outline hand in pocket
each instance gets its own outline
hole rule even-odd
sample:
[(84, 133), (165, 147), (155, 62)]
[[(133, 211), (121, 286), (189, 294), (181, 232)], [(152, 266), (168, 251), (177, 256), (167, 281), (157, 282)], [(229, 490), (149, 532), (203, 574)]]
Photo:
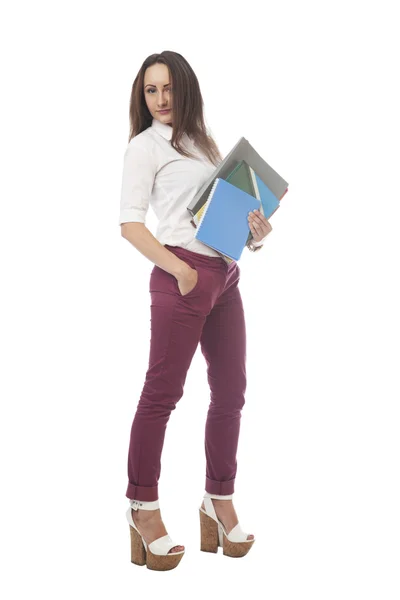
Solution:
[(184, 274), (177, 278), (178, 288), (182, 296), (185, 296), (191, 292), (197, 286), (198, 280), (199, 275), (197, 270), (192, 268), (189, 265), (187, 270), (185, 270)]

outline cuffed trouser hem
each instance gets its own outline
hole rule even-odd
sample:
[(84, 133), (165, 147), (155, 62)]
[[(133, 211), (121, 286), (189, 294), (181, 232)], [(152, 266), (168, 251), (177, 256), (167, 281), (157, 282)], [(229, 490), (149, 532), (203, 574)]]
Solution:
[(234, 485), (235, 479), (224, 481), (216, 481), (206, 477), (205, 491), (212, 494), (223, 495), (228, 495), (234, 493)]
[(158, 485), (152, 487), (140, 486), (129, 483), (127, 489), (126, 493), (126, 497), (130, 499), (145, 501), (153, 501), (158, 500)]

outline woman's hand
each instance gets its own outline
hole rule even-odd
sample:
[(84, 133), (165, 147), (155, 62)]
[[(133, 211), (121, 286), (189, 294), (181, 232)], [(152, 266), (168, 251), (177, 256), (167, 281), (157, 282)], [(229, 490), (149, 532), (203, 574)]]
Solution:
[(184, 296), (189, 293), (193, 290), (197, 283), (198, 278), (198, 274), (197, 270), (192, 268), (188, 264), (186, 269), (185, 269), (184, 273), (178, 277), (177, 276), (178, 287), (180, 291), (182, 296)]
[(271, 231), (272, 227), (269, 222), (265, 217), (259, 210), (255, 209), (254, 211), (249, 213), (248, 220), (251, 233), (255, 242), (259, 242), (263, 240)]

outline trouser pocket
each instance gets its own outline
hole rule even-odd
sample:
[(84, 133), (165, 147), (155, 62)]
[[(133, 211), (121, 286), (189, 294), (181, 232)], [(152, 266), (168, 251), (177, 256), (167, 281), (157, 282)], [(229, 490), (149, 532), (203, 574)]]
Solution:
[(201, 267), (184, 258), (183, 260), (192, 268), (196, 270), (198, 275), (197, 281), (194, 287), (187, 294), (182, 294), (179, 288), (177, 278), (163, 269), (155, 265), (150, 275), (149, 290), (151, 292), (161, 292), (179, 295), (182, 299), (194, 295), (196, 296), (200, 288), (202, 275), (201, 272)]
[(176, 283), (176, 288), (180, 296), (186, 298), (191, 295), (196, 293), (200, 285), (200, 280), (201, 276), (200, 272), (200, 268), (196, 265), (194, 265), (190, 264), (186, 261), (189, 266), (197, 271), (197, 281), (195, 285), (190, 291), (183, 295), (180, 291), (177, 279), (174, 276), (175, 285)]

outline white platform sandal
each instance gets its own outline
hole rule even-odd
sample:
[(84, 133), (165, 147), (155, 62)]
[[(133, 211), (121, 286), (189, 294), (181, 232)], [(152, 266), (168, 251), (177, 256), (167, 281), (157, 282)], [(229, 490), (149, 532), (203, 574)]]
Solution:
[(255, 539), (246, 540), (249, 534), (243, 531), (239, 523), (227, 534), (223, 525), (219, 520), (216, 514), (211, 498), (228, 500), (233, 498), (233, 494), (229, 495), (217, 495), (206, 492), (203, 499), (205, 509), (200, 508), (201, 551), (217, 553), (219, 546), (223, 548), (223, 554), (232, 557), (242, 557), (246, 555), (254, 543)]
[(149, 569), (161, 571), (173, 569), (178, 565), (183, 556), (185, 550), (177, 552), (169, 553), (169, 550), (178, 544), (172, 540), (168, 534), (157, 539), (147, 545), (136, 526), (132, 518), (131, 510), (154, 510), (159, 509), (159, 501), (145, 501), (130, 500), (130, 506), (126, 512), (126, 516), (130, 526), (131, 550), (131, 562), (137, 565), (142, 566), (146, 565)]

